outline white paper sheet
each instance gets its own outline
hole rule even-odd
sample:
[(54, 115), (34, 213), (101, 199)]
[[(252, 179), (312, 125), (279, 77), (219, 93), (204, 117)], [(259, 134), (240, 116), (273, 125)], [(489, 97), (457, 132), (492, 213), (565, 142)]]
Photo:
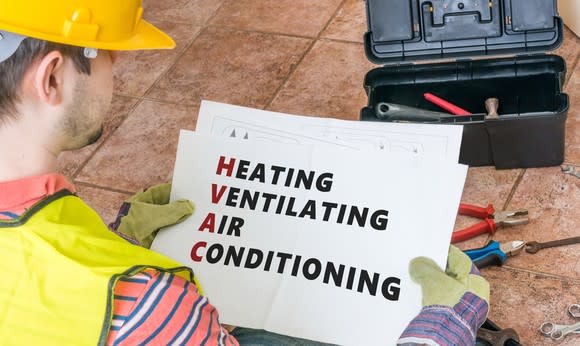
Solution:
[[(211, 303), (217, 307), (222, 323), (253, 328), (262, 328), (275, 332), (309, 339), (345, 345), (392, 345), (408, 323), (420, 310), (421, 289), (408, 278), (408, 262), (416, 256), (428, 256), (444, 267), (448, 248), (467, 170), (465, 166), (447, 163), (448, 157), (436, 166), (429, 160), (388, 160), (383, 153), (373, 150), (354, 151), (347, 146), (337, 147), (320, 145), (316, 137), (287, 135), (304, 145), (257, 141), (210, 137), (182, 130), (173, 180), (172, 200), (186, 198), (194, 202), (196, 209), (194, 215), (180, 224), (160, 232), (154, 242), (153, 249), (192, 267)], [(308, 200), (322, 201), (369, 208), (369, 213), (383, 208), (389, 212), (386, 230), (375, 230), (367, 219), (364, 227), (339, 222), (335, 213), (325, 222), (319, 208), (315, 219), (280, 215), (273, 211), (226, 206), (227, 191), (216, 204), (212, 203), (212, 184), (264, 192), (296, 198), (296, 210), (300, 210)], [(251, 161), (248, 176), (258, 163), (312, 171), (333, 173), (332, 188), (329, 192), (240, 179), (215, 174), (220, 156)], [(243, 268), (245, 257), (240, 267), (224, 264), (224, 259), (215, 264), (208, 263), (206, 250), (213, 244), (220, 244), (226, 249), (230, 246), (260, 249), (265, 255), (270, 251), (293, 254), (281, 275), (276, 272), (280, 262), (273, 258), (270, 270), (265, 270), (265, 259), (258, 269)], [(322, 274), (314, 280), (307, 280), (300, 265), (295, 277), (290, 269), (297, 255), (302, 256), (302, 265), (310, 258), (320, 260), (322, 273), (327, 262), (345, 266), (345, 272), (339, 288), (331, 278), (326, 284)], [(217, 227), (214, 233), (198, 231), (209, 213), (215, 213), (218, 225), (222, 215), (238, 217), (245, 220), (238, 237), (218, 234)], [(366, 285), (361, 293), (357, 291), (362, 268), (372, 277), (377, 272), (381, 283), (388, 277), (400, 278), (400, 285), (390, 285), (388, 293), (397, 287), (400, 291), (396, 301), (388, 300), (382, 295), (380, 285), (373, 296)], [(194, 262), (191, 257), (192, 247), (203, 240), (208, 244), (194, 253), (205, 257), (199, 262)], [(349, 267), (357, 268), (352, 289), (346, 289)], [(316, 271), (316, 263), (310, 262), (309, 269)]]
[(409, 157), (415, 159), (430, 159), (454, 164), (458, 163), (463, 127), (456, 125), (432, 125), (418, 124), (350, 121), (327, 118), (321, 118), (292, 115), (249, 108), (203, 100), (201, 105), (197, 122), (196, 131), (200, 133), (259, 141), (265, 143), (311, 144), (336, 146), (362, 150), (377, 149), (392, 155)]

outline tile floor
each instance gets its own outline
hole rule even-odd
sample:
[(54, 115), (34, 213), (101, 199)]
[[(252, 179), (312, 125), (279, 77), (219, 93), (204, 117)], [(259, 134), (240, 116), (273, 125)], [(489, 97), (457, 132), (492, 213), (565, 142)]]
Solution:
[[(356, 120), (366, 98), (362, 85), (365, 73), (374, 67), (364, 56), (362, 38), (366, 28), (363, 0), (177, 0), (167, 1), (145, 0), (145, 16), (173, 36), (177, 43), (176, 50), (123, 53), (115, 70), (116, 87), (113, 108), (107, 119), (105, 136), (91, 147), (63, 155), (59, 163), (60, 170), (74, 180), (82, 197), (98, 210), (106, 221), (111, 221), (123, 199), (141, 188), (169, 180), (172, 174), (178, 132), (179, 128), (194, 129), (200, 99), (207, 99), (284, 112)], [(564, 312), (567, 304), (580, 302), (580, 247), (547, 249), (535, 255), (521, 254), (502, 267), (484, 270), (483, 274), (492, 284), (492, 306), (490, 318), (501, 326), (516, 328), (524, 345), (548, 345), (552, 343), (538, 334), (538, 327), (545, 319), (566, 323), (573, 322)], [(561, 173), (560, 168), (497, 171), (492, 168), (472, 168), (469, 172), (462, 201), (474, 203), (490, 202), (505, 208), (528, 208), (531, 214), (531, 224), (515, 229), (503, 229), (493, 238), (497, 240), (521, 239), (542, 241), (580, 235), (580, 180)], [(567, 29), (565, 43), (556, 53), (564, 57), (568, 66), (566, 92), (570, 95), (571, 106), (567, 123), (566, 163), (580, 168), (580, 39)], [(484, 245), (488, 239), (484, 236), (462, 244), (464, 248)], [(558, 345), (580, 345), (580, 335), (570, 337)], [(474, 221), (459, 217), (456, 228)]]

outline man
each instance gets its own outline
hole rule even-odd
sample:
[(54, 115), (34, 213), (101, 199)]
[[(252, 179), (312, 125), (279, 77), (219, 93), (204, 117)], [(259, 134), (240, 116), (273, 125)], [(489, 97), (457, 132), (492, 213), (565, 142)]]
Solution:
[[(3, 277), (0, 281), (0, 345), (131, 345), (142, 344), (215, 345), (316, 344), (266, 332), (237, 328), (230, 334), (219, 323), (218, 314), (197, 285), (192, 271), (176, 262), (130, 242), (109, 231), (94, 211), (74, 195), (75, 189), (65, 178), (55, 173), (56, 160), (61, 151), (78, 149), (97, 140), (102, 130), (102, 122), (112, 99), (112, 68), (117, 50), (174, 48), (174, 41), (141, 18), (142, 10), (140, 0), (58, 1), (33, 1), (0, 0), (0, 267)], [(401, 337), (400, 344), (473, 344), (476, 331), (487, 315), (489, 288), (464, 254), (452, 247), (446, 274), (431, 261), (423, 258), (411, 262), (411, 274), (423, 287), (425, 307)], [(168, 204), (168, 186), (160, 186), (141, 193), (126, 204), (115, 227), (126, 239), (141, 235), (150, 241), (156, 229), (179, 221), (191, 214), (193, 208), (187, 200)]]

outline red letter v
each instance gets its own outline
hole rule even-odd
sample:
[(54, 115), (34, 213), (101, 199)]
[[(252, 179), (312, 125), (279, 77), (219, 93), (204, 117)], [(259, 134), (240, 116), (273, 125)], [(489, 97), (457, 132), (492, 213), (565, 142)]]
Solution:
[(217, 190), (217, 184), (212, 184), (212, 202), (213, 204), (217, 204), (225, 192), (227, 188), (227, 186), (221, 186), (219, 192)]

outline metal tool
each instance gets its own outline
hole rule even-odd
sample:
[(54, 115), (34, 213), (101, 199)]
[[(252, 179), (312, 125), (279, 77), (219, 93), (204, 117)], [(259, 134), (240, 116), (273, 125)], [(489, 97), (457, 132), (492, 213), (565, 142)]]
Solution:
[(377, 117), (384, 120), (393, 121), (428, 122), (438, 122), (441, 117), (447, 117), (451, 116), (450, 114), (432, 111), (391, 103), (382, 102), (377, 104), (375, 111)]
[(550, 322), (544, 322), (540, 327), (540, 331), (544, 336), (549, 337), (555, 340), (559, 340), (563, 339), (567, 335), (573, 333), (580, 334), (580, 322), (570, 325), (561, 325)]
[(541, 243), (536, 241), (527, 242), (525, 251), (529, 253), (534, 254), (538, 252), (539, 250), (548, 248), (557, 247), (576, 244), (580, 243), (580, 236), (575, 237), (558, 240)]
[(562, 166), (562, 171), (564, 174), (568, 174), (573, 176), (577, 178), (580, 178), (580, 171), (573, 166)]
[(494, 234), (497, 229), (503, 226), (513, 226), (525, 224), (529, 222), (528, 211), (524, 209), (509, 211), (502, 211), (496, 212), (494, 208), (491, 204), (486, 208), (461, 203), (459, 210), (459, 214), (483, 219), (483, 221), (479, 223), (453, 233), (451, 242), (455, 243), (467, 240), (479, 235), (487, 233)]
[(499, 99), (495, 98), (490, 98), (485, 101), (485, 107), (487, 111), (486, 119), (499, 119), (498, 108), (499, 110)]
[(484, 341), (493, 346), (503, 346), (511, 340), (519, 343), (519, 337), (515, 331), (515, 330), (510, 328), (497, 331), (493, 331), (481, 328), (483, 329), (478, 329), (477, 338)]
[(464, 251), (472, 260), (477, 268), (482, 269), (491, 266), (501, 266), (504, 264), (508, 257), (516, 256), (524, 249), (525, 242), (519, 240), (502, 243), (497, 242), (492, 240), (485, 247), (474, 249)]
[(520, 346), (519, 337), (516, 331), (512, 328), (502, 329), (491, 320), (487, 319), (478, 331), (476, 341), (476, 346)]
[[(580, 335), (580, 322), (570, 325), (561, 325), (550, 322), (544, 322), (540, 327), (540, 331), (544, 336), (549, 337), (556, 340), (560, 340), (564, 338), (567, 334), (575, 333)], [(580, 304), (571, 304), (568, 308), (568, 313), (574, 318), (580, 318)]]
[(424, 98), (428, 101), (438, 106), (455, 115), (472, 115), (472, 113), (453, 104), (441, 98), (430, 93), (425, 93)]

